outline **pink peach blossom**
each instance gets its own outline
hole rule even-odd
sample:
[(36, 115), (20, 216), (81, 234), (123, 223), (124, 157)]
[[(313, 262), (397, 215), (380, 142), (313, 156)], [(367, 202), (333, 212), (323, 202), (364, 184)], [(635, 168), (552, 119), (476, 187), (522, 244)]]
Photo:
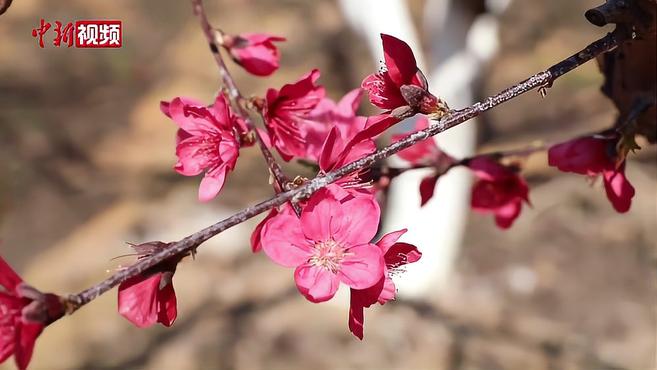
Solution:
[(275, 262), (286, 267), (295, 267), (294, 275), (298, 290), (309, 300), (316, 303), (328, 300), (334, 296), (341, 282), (352, 288), (365, 289), (375, 284), (382, 278), (384, 270), (383, 253), (379, 247), (370, 243), (377, 230), (380, 214), (379, 206), (373, 198), (347, 196), (339, 200), (335, 194), (345, 194), (337, 185), (332, 185), (313, 194), (298, 219), (295, 215), (280, 214), (270, 219), (262, 229), (261, 242), (264, 252)]
[(179, 173), (185, 176), (196, 176), (206, 171), (199, 187), (198, 197), (200, 201), (205, 202), (212, 200), (222, 189), (229, 171), (234, 170), (239, 152), (239, 144), (235, 137), (240, 125), (231, 114), (229, 104), (223, 94), (219, 94), (213, 106), (207, 107), (200, 103), (188, 98), (174, 98), (170, 103), (162, 102), (161, 109), (168, 116), (179, 126), (176, 142), (176, 154), (179, 160), (173, 168)]
[(520, 213), (523, 201), (529, 203), (528, 194), (529, 190), (525, 181), (513, 168), (505, 166), (488, 156), (478, 156), (468, 161), (466, 164), (473, 172), (477, 180), (473, 186), (472, 193), (471, 204), (474, 211), (485, 213), (494, 213), (497, 226), (503, 229), (509, 228)]
[(294, 83), (284, 85), (280, 90), (272, 89), (267, 90), (263, 112), (270, 142), (287, 162), (294, 157), (305, 157), (307, 150), (305, 141), (300, 128), (303, 122), (324, 97), (325, 91), (323, 87), (315, 84), (320, 75), (319, 70), (313, 70)]
[(223, 45), (229, 52), (233, 60), (250, 73), (259, 76), (269, 76), (279, 68), (280, 52), (273, 43), (287, 40), (283, 37), (261, 33), (245, 33), (240, 35), (230, 36), (224, 36), (224, 41)]
[(414, 85), (426, 90), (427, 86), (423, 78), (420, 78), (418, 74), (419, 70), (417, 66), (415, 58), (411, 49), (405, 42), (387, 34), (381, 34), (386, 69), (378, 73), (372, 74), (366, 77), (363, 81), (361, 87), (369, 92), (369, 98), (371, 103), (379, 108), (391, 110), (408, 104), (402, 95), (400, 88), (404, 85)]

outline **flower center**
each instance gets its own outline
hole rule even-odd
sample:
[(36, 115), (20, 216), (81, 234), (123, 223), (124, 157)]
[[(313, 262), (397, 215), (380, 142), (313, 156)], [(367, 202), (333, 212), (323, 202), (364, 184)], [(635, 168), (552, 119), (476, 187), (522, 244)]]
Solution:
[(314, 247), (313, 254), (310, 259), (310, 263), (315, 266), (320, 266), (334, 273), (338, 272), (342, 261), (346, 255), (344, 246), (333, 240), (327, 240), (325, 241), (321, 241), (315, 242)]

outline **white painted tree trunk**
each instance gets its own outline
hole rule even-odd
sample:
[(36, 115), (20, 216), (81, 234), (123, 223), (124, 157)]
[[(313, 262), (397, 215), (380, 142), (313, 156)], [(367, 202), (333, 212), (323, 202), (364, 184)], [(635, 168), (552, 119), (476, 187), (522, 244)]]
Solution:
[[(444, 0), (428, 0), (425, 8), (424, 21), (430, 47), (431, 65), (422, 51), (406, 2), (402, 0), (340, 0), (340, 5), (349, 22), (366, 40), (376, 63), (384, 59), (379, 34), (387, 33), (406, 41), (414, 51), (419, 66), (427, 75), (431, 92), (447, 101), (451, 107), (462, 107), (474, 103), (473, 83), (479, 78), (484, 66), (494, 55), (498, 48), (497, 23), (495, 15), (487, 14), (478, 15), (461, 3)], [(401, 239), (418, 245), (424, 256), (420, 261), (408, 266), (403, 278), (396, 282), (400, 296), (416, 298), (438, 294), (447, 286), (463, 237), (469, 210), (471, 176), (467, 170), (456, 168), (439, 180), (433, 199), (421, 208), (418, 189), (420, 181), (428, 172), (422, 170), (412, 171), (397, 177), (390, 189), (383, 231), (387, 232), (406, 227), (410, 231)], [(474, 120), (438, 135), (435, 139), (443, 150), (458, 158), (473, 155), (476, 145), (476, 124)], [(498, 9), (505, 7), (509, 0), (497, 0), (493, 5)], [(410, 130), (414, 125), (402, 122), (401, 129)], [(393, 158), (393, 165), (403, 164), (399, 158)]]

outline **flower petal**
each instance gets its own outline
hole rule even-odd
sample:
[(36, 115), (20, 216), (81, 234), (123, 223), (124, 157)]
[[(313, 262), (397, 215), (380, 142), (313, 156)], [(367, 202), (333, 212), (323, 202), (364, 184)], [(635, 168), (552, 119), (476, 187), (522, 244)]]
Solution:
[(44, 328), (44, 325), (40, 323), (26, 322), (21, 322), (16, 329), (16, 342), (14, 348), (14, 359), (19, 370), (25, 370), (28, 366), (32, 356), (36, 340)]
[(393, 280), (387, 275), (382, 289), (378, 299), (379, 304), (383, 305), (387, 302), (395, 298), (396, 294), (396, 288)]
[(625, 163), (623, 163), (619, 169), (614, 171), (603, 171), (603, 178), (607, 196), (616, 211), (620, 213), (626, 213), (630, 208), (632, 199), (635, 193), (635, 189), (628, 180), (625, 175)]
[(178, 126), (182, 129), (193, 135), (203, 136), (209, 132), (213, 132), (217, 130), (213, 115), (207, 107), (202, 103), (192, 99), (183, 97), (176, 97), (169, 103), (168, 112), (171, 117)]
[(157, 295), (158, 307), (158, 322), (167, 327), (169, 327), (173, 324), (177, 317), (177, 301), (176, 296), (172, 282), (168, 282), (162, 289), (160, 289)]
[(301, 229), (301, 224), (298, 218), (289, 214), (280, 213), (265, 223), (262, 229), (261, 236), (261, 243), (263, 250), (268, 257), (278, 264), (287, 267), (296, 267), (306, 262), (310, 258), (311, 250)]
[(154, 324), (158, 321), (158, 309), (157, 295), (162, 275), (162, 273), (157, 273), (147, 277), (140, 275), (130, 278), (119, 285), (118, 292), (118, 310), (121, 315), (138, 327), (143, 328), (148, 327)]
[(323, 241), (331, 239), (340, 228), (345, 217), (341, 204), (335, 198), (329, 189), (323, 188), (311, 196), (307, 204), (304, 208), (300, 219), (303, 231), (306, 238), (316, 241)]
[(357, 110), (360, 104), (361, 99), (363, 94), (363, 89), (359, 88), (356, 88), (345, 94), (337, 104), (334, 110), (337, 116), (344, 117), (351, 117), (355, 116)]
[(332, 298), (337, 291), (340, 281), (337, 275), (324, 268), (307, 264), (304, 264), (297, 267), (294, 274), (297, 287), (300, 292), (310, 301), (316, 303), (326, 301)]
[(368, 243), (373, 239), (378, 229), (380, 217), (380, 208), (376, 200), (373, 196), (368, 197), (363, 196), (352, 198), (342, 202), (341, 209), (343, 217), (331, 219), (331, 237), (336, 241), (343, 243), (344, 245), (351, 246)]
[(399, 230), (388, 233), (386, 235), (382, 236), (380, 240), (376, 244), (382, 251), (385, 254), (392, 245), (396, 243), (401, 236), (408, 231), (405, 227), (404, 229)]
[(497, 226), (503, 229), (507, 229), (511, 227), (516, 218), (520, 215), (521, 209), (521, 201), (515, 201), (506, 205), (495, 210), (495, 221)]
[(18, 285), (23, 281), (22, 279), (0, 255), (0, 285), (10, 292), (13, 292)]
[(382, 72), (367, 76), (361, 83), (361, 87), (368, 92), (368, 96), (370, 103), (382, 109), (389, 109), (391, 110), (403, 106), (407, 104), (400, 92), (399, 88), (390, 78), (388, 72)]
[(213, 170), (211, 174), (207, 172), (201, 181), (198, 192), (198, 197), (199, 201), (203, 202), (207, 202), (215, 198), (220, 191), (223, 187), (225, 182), (227, 170), (227, 166), (223, 165), (217, 170)]
[(402, 40), (386, 34), (381, 34), (383, 46), (385, 63), (390, 77), (398, 87), (404, 84), (410, 84), (418, 70), (415, 58), (409, 45)]
[(387, 268), (391, 269), (410, 263), (416, 262), (421, 258), (422, 254), (417, 248), (416, 246), (406, 243), (400, 242), (392, 245), (385, 253), (384, 258)]
[(432, 175), (427, 177), (423, 178), (419, 186), (419, 189), (421, 197), (421, 206), (423, 206), (433, 197), (436, 186), (439, 176), (437, 175)]
[(362, 340), (363, 339), (364, 323), (364, 309), (363, 298), (362, 294), (360, 290), (351, 289), (350, 296), (350, 304), (348, 324), (350, 332), (351, 332), (357, 337)]
[(364, 244), (347, 249), (349, 254), (343, 259), (338, 275), (341, 281), (350, 287), (356, 289), (366, 289), (376, 284), (383, 276), (385, 265), (382, 252), (380, 248), (373, 244)]

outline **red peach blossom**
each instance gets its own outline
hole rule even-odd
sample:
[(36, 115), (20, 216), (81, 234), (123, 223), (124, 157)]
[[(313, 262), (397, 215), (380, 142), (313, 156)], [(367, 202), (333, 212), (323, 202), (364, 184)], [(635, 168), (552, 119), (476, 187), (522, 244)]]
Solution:
[(602, 175), (607, 197), (617, 212), (623, 213), (629, 211), (635, 191), (625, 175), (625, 160), (619, 161), (616, 145), (618, 137), (593, 136), (575, 139), (552, 146), (548, 152), (548, 164), (565, 172), (571, 172), (591, 176)]
[[(123, 281), (118, 288), (118, 312), (136, 326), (142, 328), (148, 327), (158, 322), (167, 327), (171, 326), (177, 317), (177, 301), (172, 281), (177, 265), (183, 257), (173, 257), (138, 275)], [(149, 255), (156, 250), (164, 247), (167, 243), (151, 242), (133, 246), (142, 258)]]
[(421, 256), (421, 252), (413, 245), (396, 241), (408, 230), (403, 229), (385, 235), (376, 243), (384, 255), (385, 266), (384, 277), (376, 284), (371, 287), (364, 289), (351, 289), (351, 293), (349, 317), (349, 329), (358, 339), (363, 339), (364, 309), (377, 302), (382, 305), (395, 297), (396, 291), (394, 283), (391, 277), (392, 272), (404, 265), (418, 261)]
[(305, 139), (307, 152), (306, 158), (312, 160), (319, 161), (322, 147), (330, 131), (333, 127), (337, 128), (343, 137), (350, 138), (356, 135), (356, 133), (364, 129), (367, 121), (367, 117), (357, 116), (356, 112), (360, 104), (363, 90), (359, 89), (355, 89), (348, 93), (337, 103), (328, 98), (322, 99), (314, 110), (308, 114), (307, 118), (301, 127), (302, 135)]
[(179, 160), (174, 167), (177, 172), (185, 176), (195, 176), (206, 171), (199, 187), (198, 197), (200, 201), (205, 202), (212, 200), (222, 189), (229, 171), (234, 170), (239, 152), (239, 144), (235, 137), (235, 131), (239, 129), (239, 123), (235, 121), (230, 111), (229, 104), (222, 93), (217, 98), (213, 106), (207, 107), (200, 103), (188, 98), (175, 98), (169, 103), (161, 102), (161, 110), (179, 126), (176, 151)]
[(328, 300), (334, 296), (341, 282), (352, 288), (363, 289), (373, 286), (382, 278), (384, 270), (383, 254), (378, 246), (370, 243), (377, 230), (380, 214), (379, 206), (372, 197), (347, 197), (338, 201), (335, 194), (345, 192), (338, 188), (334, 194), (333, 190), (340, 187), (331, 185), (314, 194), (303, 209), (299, 219), (294, 215), (279, 215), (269, 220), (263, 227), (261, 239), (263, 251), (275, 262), (283, 266), (296, 268), (294, 275), (298, 290), (309, 300), (316, 303)]
[[(407, 161), (413, 166), (420, 167), (432, 167), (435, 169), (434, 173), (423, 178), (419, 186), (421, 198), (421, 206), (425, 205), (433, 196), (438, 179), (448, 168), (454, 164), (454, 159), (440, 149), (433, 138), (428, 138), (413, 145), (397, 153), (398, 156)], [(421, 116), (416, 122), (415, 131), (423, 130), (429, 127), (429, 121), (427, 117)], [(396, 142), (408, 136), (407, 134), (392, 135), (392, 141)]]
[(0, 311), (0, 364), (13, 354), (17, 368), (23, 370), (27, 368), (31, 359), (36, 339), (41, 333), (44, 327), (64, 314), (64, 309), (59, 297), (51, 293), (44, 294), (23, 282), (22, 278), (0, 257)]
[(417, 113), (430, 114), (435, 114), (439, 117), (445, 114), (448, 109), (446, 104), (428, 91), (427, 81), (422, 73), (418, 68), (411, 48), (403, 41), (389, 35), (381, 34), (385, 63), (385, 68), (378, 73), (370, 75), (363, 80), (361, 87), (369, 92), (369, 99), (372, 104), (380, 108), (388, 110), (391, 115), (402, 117), (407, 117)]
[(520, 213), (523, 201), (529, 203), (528, 194), (529, 189), (524, 179), (516, 173), (515, 169), (500, 164), (493, 159), (487, 156), (480, 156), (469, 160), (466, 164), (473, 172), (477, 180), (473, 186), (471, 204), (474, 211), (485, 213), (494, 213), (497, 226), (503, 229), (509, 228)]
[(415, 58), (411, 49), (405, 42), (387, 34), (381, 34), (386, 69), (378, 73), (367, 76), (362, 83), (361, 87), (369, 92), (369, 98), (371, 103), (379, 108), (391, 110), (408, 104), (402, 95), (400, 88), (404, 85), (414, 85), (426, 90), (427, 86), (424, 80), (418, 76), (419, 69), (418, 69)]
[(271, 143), (287, 162), (294, 157), (305, 157), (307, 151), (305, 142), (300, 127), (309, 114), (319, 103), (324, 98), (325, 92), (324, 88), (315, 84), (320, 75), (319, 70), (313, 70), (294, 83), (284, 85), (280, 90), (272, 89), (267, 90), (263, 114)]
[(280, 56), (278, 49), (273, 43), (287, 40), (283, 37), (261, 33), (245, 33), (234, 36), (224, 36), (224, 41), (223, 45), (229, 52), (233, 60), (250, 73), (259, 76), (266, 76), (270, 75), (278, 69)]

